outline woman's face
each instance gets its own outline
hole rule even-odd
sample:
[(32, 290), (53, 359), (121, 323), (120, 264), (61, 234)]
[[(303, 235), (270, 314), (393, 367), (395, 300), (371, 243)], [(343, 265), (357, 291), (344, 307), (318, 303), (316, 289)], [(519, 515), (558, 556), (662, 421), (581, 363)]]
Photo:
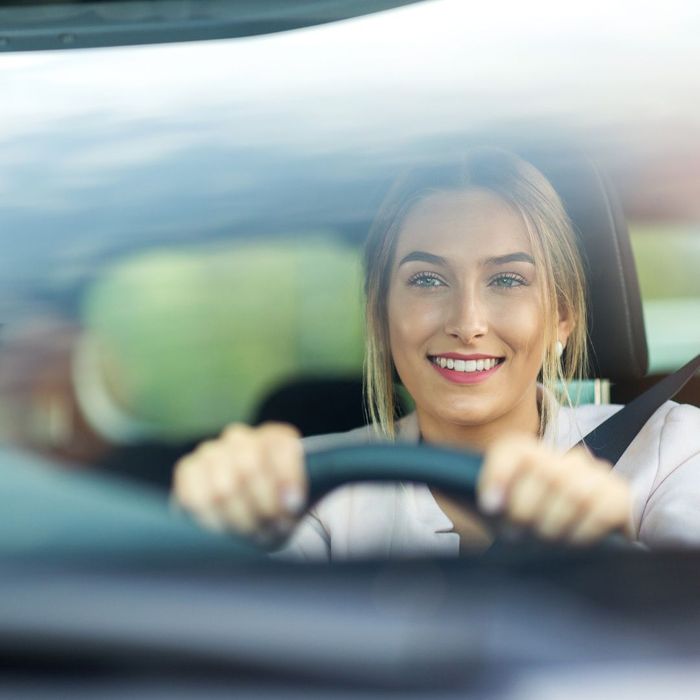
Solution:
[[(479, 426), (536, 411), (536, 381), (543, 359), (544, 317), (534, 258), (525, 225), (520, 216), (496, 195), (482, 190), (435, 192), (419, 202), (409, 213), (400, 232), (391, 277), (388, 302), (388, 321), (392, 356), (401, 379), (414, 400), (421, 419), (464, 426)], [(564, 343), (568, 334), (565, 322), (560, 323), (560, 338)]]

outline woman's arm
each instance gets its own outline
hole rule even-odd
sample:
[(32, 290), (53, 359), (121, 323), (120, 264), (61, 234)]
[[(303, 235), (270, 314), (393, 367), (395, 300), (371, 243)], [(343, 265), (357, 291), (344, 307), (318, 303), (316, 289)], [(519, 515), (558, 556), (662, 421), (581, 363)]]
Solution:
[(668, 414), (659, 435), (658, 448), (658, 471), (640, 519), (639, 539), (650, 546), (700, 546), (700, 409), (689, 405), (676, 405)]

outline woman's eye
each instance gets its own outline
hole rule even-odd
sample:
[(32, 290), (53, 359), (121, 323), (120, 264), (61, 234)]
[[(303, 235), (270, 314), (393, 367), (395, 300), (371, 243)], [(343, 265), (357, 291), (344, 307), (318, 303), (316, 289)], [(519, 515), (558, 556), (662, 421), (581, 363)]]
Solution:
[(514, 273), (506, 273), (497, 275), (490, 280), (490, 286), (505, 288), (511, 288), (526, 285), (527, 283), (523, 277)]
[(410, 278), (408, 282), (409, 286), (428, 288), (443, 286), (444, 282), (436, 275), (429, 273), (418, 273)]

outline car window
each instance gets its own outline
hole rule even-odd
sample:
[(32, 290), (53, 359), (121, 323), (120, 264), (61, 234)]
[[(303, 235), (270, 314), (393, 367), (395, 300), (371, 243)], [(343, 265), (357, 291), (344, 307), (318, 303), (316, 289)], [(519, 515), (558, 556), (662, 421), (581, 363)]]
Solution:
[(695, 272), (700, 264), (700, 238), (696, 225), (671, 223), (631, 225), (631, 238), (639, 274), (650, 353), (650, 371), (658, 373), (672, 370), (686, 362), (696, 355), (700, 346), (700, 289), (700, 282)]
[(217, 432), (226, 423), (235, 421), (254, 422), (266, 399), (298, 377), (360, 377), (362, 368), (361, 278), (358, 251), (333, 235), (303, 231), (272, 236), (259, 235), (232, 243), (160, 248), (119, 261), (86, 289), (81, 309), (85, 340), (83, 359), (103, 368), (105, 386), (114, 387), (115, 399), (145, 430), (166, 438), (184, 438)]
[[(364, 421), (361, 394), (362, 345), (361, 246), (391, 180), (411, 166), (441, 161), (473, 144), (525, 142), (534, 149), (574, 143), (589, 153), (616, 185), (631, 225), (642, 286), (653, 370), (670, 371), (692, 353), (697, 341), (696, 237), (699, 212), (688, 187), (675, 123), (683, 119), (691, 143), (695, 116), (687, 86), (696, 44), (688, 9), (666, 14), (661, 31), (652, 15), (636, 17), (633, 31), (624, 32), (629, 18), (622, 8), (612, 9), (602, 27), (595, 8), (546, 8), (551, 21), (543, 24), (528, 7), (512, 7), (505, 17), (489, 7), (466, 19), (460, 2), (448, 0), (413, 5), (349, 20), (267, 35), (180, 44), (4, 54), (0, 66), (7, 99), (0, 114), (0, 213), (5, 254), (0, 259), (0, 309), (3, 323), (0, 371), (0, 430), (5, 440), (71, 463), (94, 465), (137, 443), (166, 447), (163, 464), (198, 439), (215, 434), (230, 420), (256, 421), (303, 382), (323, 380), (354, 392), (344, 429)], [(653, 96), (646, 88), (650, 70), (657, 78)], [(662, 104), (675, 104), (673, 115), (662, 110)]]

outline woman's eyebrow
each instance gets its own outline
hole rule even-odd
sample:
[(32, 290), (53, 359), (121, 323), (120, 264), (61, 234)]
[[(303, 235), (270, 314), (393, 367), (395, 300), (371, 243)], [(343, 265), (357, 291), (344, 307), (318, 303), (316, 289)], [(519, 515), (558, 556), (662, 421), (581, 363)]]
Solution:
[(418, 261), (430, 263), (432, 264), (446, 266), (447, 264), (446, 259), (440, 256), (423, 251), (412, 251), (412, 252), (403, 257), (399, 263), (399, 267), (405, 263), (413, 261)]
[(535, 262), (532, 256), (524, 252), (516, 252), (504, 255), (486, 258), (482, 262), (483, 265), (500, 265), (512, 262), (526, 262), (535, 265)]

